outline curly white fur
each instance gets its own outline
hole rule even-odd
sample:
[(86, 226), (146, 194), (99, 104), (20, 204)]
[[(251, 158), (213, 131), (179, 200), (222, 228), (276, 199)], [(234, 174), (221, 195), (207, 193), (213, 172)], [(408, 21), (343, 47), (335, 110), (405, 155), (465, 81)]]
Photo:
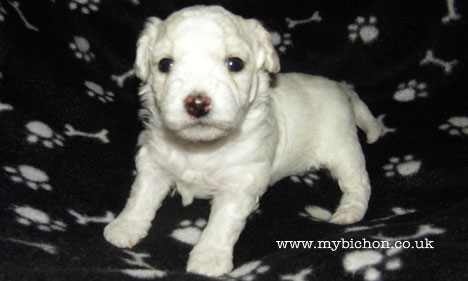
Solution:
[[(328, 168), (337, 180), (343, 193), (340, 203), (330, 221), (339, 224), (347, 224), (359, 221), (365, 214), (370, 194), (370, 186), (364, 159), (358, 139), (356, 125), (367, 133), (368, 142), (377, 141), (382, 129), (366, 106), (351, 89), (342, 84), (319, 77), (302, 74), (277, 74), (274, 86), (270, 86), (269, 73), (279, 72), (279, 60), (267, 31), (255, 20), (246, 20), (216, 6), (194, 6), (175, 13), (165, 20), (150, 18), (138, 42), (135, 72), (143, 82), (140, 92), (144, 107), (142, 114), (146, 127), (139, 139), (140, 148), (136, 160), (138, 173), (126, 206), (119, 216), (105, 228), (104, 235), (109, 242), (119, 247), (131, 247), (146, 235), (157, 210), (173, 185), (183, 197), (183, 205), (190, 204), (194, 198), (212, 198), (212, 208), (208, 224), (190, 255), (187, 267), (187, 271), (212, 276), (219, 276), (233, 270), (232, 257), (233, 247), (245, 224), (246, 219), (257, 207), (259, 199), (269, 186), (284, 177), (320, 167)], [(211, 98), (209, 112), (200, 118), (189, 115), (183, 101), (190, 95), (203, 95)], [(226, 60), (235, 57), (244, 61), (244, 68), (239, 72), (230, 71), (225, 64)], [(173, 66), (166, 72), (158, 70), (158, 63), (164, 58), (173, 60)]]

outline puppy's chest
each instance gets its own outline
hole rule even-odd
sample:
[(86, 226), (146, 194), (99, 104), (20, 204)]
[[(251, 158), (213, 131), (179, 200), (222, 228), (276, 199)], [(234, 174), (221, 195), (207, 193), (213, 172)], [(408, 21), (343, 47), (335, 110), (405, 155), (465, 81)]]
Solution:
[(223, 178), (224, 171), (229, 164), (221, 156), (211, 154), (203, 155), (192, 155), (185, 153), (173, 152), (165, 155), (160, 155), (158, 162), (159, 166), (169, 174), (175, 184), (177, 190), (182, 197), (184, 206), (192, 202), (194, 197), (201, 198), (211, 198), (221, 188), (226, 184)]

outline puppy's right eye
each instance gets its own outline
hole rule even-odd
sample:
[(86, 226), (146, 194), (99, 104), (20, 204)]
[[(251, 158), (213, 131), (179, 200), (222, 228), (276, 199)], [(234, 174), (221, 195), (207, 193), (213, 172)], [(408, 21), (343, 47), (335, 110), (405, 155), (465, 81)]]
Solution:
[(171, 69), (174, 63), (175, 62), (171, 59), (167, 58), (164, 58), (160, 60), (158, 65), (159, 71), (163, 72), (164, 73), (168, 73)]

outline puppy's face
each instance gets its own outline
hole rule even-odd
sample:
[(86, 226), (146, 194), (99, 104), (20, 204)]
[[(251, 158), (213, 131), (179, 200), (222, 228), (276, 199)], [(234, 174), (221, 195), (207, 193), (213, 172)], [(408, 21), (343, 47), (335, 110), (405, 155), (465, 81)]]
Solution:
[(278, 58), (268, 34), (259, 23), (253, 20), (245, 20), (232, 14), (220, 7), (208, 7), (198, 6), (177, 12), (164, 21), (154, 18), (150, 19), (138, 42), (135, 70), (138, 77), (152, 89), (151, 97), (144, 97), (154, 99), (155, 110), (164, 126), (180, 138), (192, 141), (211, 141), (227, 135), (240, 126), (249, 107), (255, 99), (261, 83), (261, 74), (266, 71), (275, 72), (279, 70)]

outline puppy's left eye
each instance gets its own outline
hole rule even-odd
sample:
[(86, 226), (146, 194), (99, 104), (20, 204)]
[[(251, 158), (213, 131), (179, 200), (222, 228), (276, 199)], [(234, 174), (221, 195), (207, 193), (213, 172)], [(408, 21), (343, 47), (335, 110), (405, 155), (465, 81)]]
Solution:
[(165, 58), (159, 61), (158, 67), (160, 71), (164, 73), (168, 73), (171, 69), (174, 63), (173, 59)]
[(240, 58), (234, 57), (226, 60), (226, 67), (232, 72), (237, 72), (241, 71), (244, 67), (244, 63)]

